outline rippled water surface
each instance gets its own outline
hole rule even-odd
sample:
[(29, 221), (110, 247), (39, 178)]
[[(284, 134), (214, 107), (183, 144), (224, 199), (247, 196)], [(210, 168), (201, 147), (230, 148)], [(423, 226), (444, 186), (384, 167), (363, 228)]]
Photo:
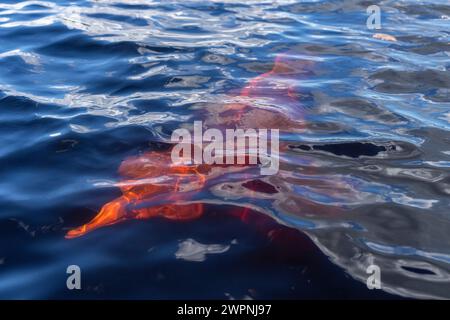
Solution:
[[(158, 1), (146, 0), (38, 1), (2, 1), (0, 7), (0, 298), (288, 298), (450, 298), (450, 69), (450, 6), (448, 1), (378, 1), (382, 14), (382, 30), (366, 29), (368, 1)], [(259, 85), (252, 107), (273, 116), (252, 112), (249, 122), (284, 126), (290, 118), (301, 123), (302, 130), (282, 130), (282, 144), (289, 146), (281, 153), (280, 174), (249, 179), (247, 175), (229, 172), (197, 193), (196, 199), (204, 204), (205, 213), (197, 219), (182, 222), (162, 218), (124, 221), (70, 240), (65, 238), (67, 231), (90, 221), (104, 204), (122, 195), (115, 183), (122, 181), (117, 169), (125, 159), (151, 152), (166, 152), (171, 131), (199, 119), (210, 119), (232, 101), (243, 98), (240, 91), (251, 83)], [(250, 81), (272, 69), (280, 53), (296, 71), (286, 77), (278, 76), (264, 84)], [(82, 291), (66, 290), (66, 268), (73, 263), (82, 269)], [(383, 291), (366, 289), (366, 269), (371, 263), (380, 266)], [(397, 37), (395, 42), (372, 37), (377, 31)], [(289, 101), (279, 88), (287, 83), (291, 89)]]

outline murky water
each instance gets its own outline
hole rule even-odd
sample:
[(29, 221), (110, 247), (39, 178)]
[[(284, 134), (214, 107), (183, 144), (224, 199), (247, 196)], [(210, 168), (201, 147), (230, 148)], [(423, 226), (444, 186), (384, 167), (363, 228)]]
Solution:
[[(93, 1), (1, 1), (0, 6), (0, 298), (288, 298), (450, 298), (450, 71), (450, 6), (448, 1), (380, 1), (382, 30), (370, 30), (366, 28), (367, 1), (185, 1), (101, 0)], [(161, 217), (149, 219), (123, 219), (73, 239), (65, 238), (66, 233), (92, 220), (104, 205), (123, 195), (124, 175), (119, 166), (168, 153), (171, 131), (200, 119), (212, 126), (225, 124), (221, 112), (237, 105), (246, 106), (240, 127), (280, 127), (282, 148), (278, 175), (262, 176), (225, 169), (204, 184), (189, 200), (201, 205), (202, 213), (184, 221)], [(82, 290), (69, 291), (66, 287), (66, 266), (76, 264), (82, 269)], [(382, 290), (370, 290), (366, 287), (367, 267), (374, 264), (380, 267)], [(161, 189), (158, 200), (173, 204), (181, 200), (171, 190)], [(156, 198), (147, 197), (138, 209), (155, 208)], [(378, 32), (395, 36), (396, 42), (372, 38)], [(155, 177), (171, 178), (162, 163)], [(135, 164), (124, 174), (138, 177)], [(192, 206), (177, 213), (196, 212)]]

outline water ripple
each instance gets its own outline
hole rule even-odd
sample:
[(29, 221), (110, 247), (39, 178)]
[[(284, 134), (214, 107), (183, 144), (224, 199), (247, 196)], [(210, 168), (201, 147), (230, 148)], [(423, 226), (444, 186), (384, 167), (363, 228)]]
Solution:
[[(0, 201), (4, 209), (0, 214), (1, 243), (0, 250), (0, 297), (13, 298), (71, 297), (62, 287), (65, 266), (78, 260), (86, 272), (98, 273), (98, 280), (92, 281), (83, 297), (218, 298), (232, 296), (303, 297), (300, 293), (285, 293), (278, 284), (307, 281), (303, 274), (283, 273), (285, 265), (260, 261), (260, 268), (245, 258), (258, 248), (249, 235), (253, 229), (243, 229), (220, 217), (221, 208), (244, 207), (276, 221), (278, 227), (298, 229), (308, 236), (293, 250), (298, 263), (318, 265), (304, 256), (310, 241), (353, 278), (365, 283), (367, 265), (374, 262), (382, 268), (384, 291), (407, 297), (450, 298), (450, 242), (449, 231), (450, 159), (450, 7), (447, 1), (382, 1), (383, 32), (397, 37), (396, 43), (373, 38), (373, 32), (365, 27), (367, 1), (352, 0), (338, 1), (204, 1), (83, 0), (77, 1), (24, 1), (0, 4), (0, 134), (3, 142), (0, 152)], [(244, 101), (237, 93), (249, 80), (272, 69), (275, 57), (281, 53), (302, 63), (292, 76), (280, 80), (251, 104), (262, 110), (282, 110), (289, 117), (292, 106), (269, 96), (284, 86), (294, 87), (305, 123), (304, 131), (283, 132), (281, 139), (290, 146), (282, 156), (280, 175), (249, 180), (245, 174), (235, 173), (226, 176), (192, 200), (210, 205), (210, 217), (185, 227), (160, 221), (107, 228), (80, 240), (67, 241), (62, 238), (67, 228), (84, 222), (118, 193), (116, 171), (122, 160), (149, 150), (165, 150), (172, 130), (208, 113), (213, 119), (224, 105)], [(187, 274), (177, 266), (196, 260), (206, 282), (217, 284), (212, 288), (189, 282)], [(123, 275), (126, 269), (137, 275), (128, 288), (99, 273), (106, 268)], [(228, 261), (218, 270), (224, 279), (235, 278), (242, 281), (234, 287), (207, 272), (219, 261)], [(249, 270), (234, 269), (228, 259), (246, 262)], [(359, 296), (357, 286), (348, 285), (349, 295)], [(245, 286), (259, 287), (251, 295)], [(62, 279), (53, 280), (55, 274), (62, 274)], [(198, 295), (191, 292), (195, 285)]]

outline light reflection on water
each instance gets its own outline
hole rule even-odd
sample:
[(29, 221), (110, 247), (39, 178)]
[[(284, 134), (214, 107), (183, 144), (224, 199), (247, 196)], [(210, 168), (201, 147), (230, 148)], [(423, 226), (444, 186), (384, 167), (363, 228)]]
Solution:
[[(247, 296), (250, 285), (255, 297), (272, 298), (333, 297), (333, 281), (342, 282), (349, 297), (372, 296), (364, 286), (369, 260), (381, 266), (384, 291), (408, 297), (450, 297), (449, 284), (449, 140), (450, 98), (449, 53), (450, 7), (446, 1), (433, 1), (425, 6), (412, 1), (385, 1), (380, 5), (383, 13), (383, 32), (397, 37), (395, 44), (372, 38), (373, 31), (365, 29), (366, 5), (363, 1), (316, 2), (278, 1), (201, 1), (118, 1), (26, 1), (0, 4), (0, 107), (1, 136), (0, 161), (1, 240), (0, 253), (0, 296), (8, 298), (75, 297), (64, 290), (66, 265), (78, 263), (87, 275), (86, 297), (164, 298), (205, 297)], [(196, 196), (209, 206), (205, 218), (184, 224), (156, 220), (129, 222), (105, 228), (77, 240), (64, 240), (66, 230), (89, 221), (103, 204), (119, 195), (114, 184), (120, 180), (116, 171), (123, 159), (151, 150), (163, 150), (172, 130), (207, 112), (211, 114), (224, 105), (241, 101), (238, 93), (252, 78), (271, 70), (276, 55), (289, 51), (294, 59), (311, 62), (314, 66), (289, 78), (288, 84), (295, 86), (306, 126), (299, 132), (286, 132), (281, 138), (293, 147), (282, 155), (282, 170), (278, 176), (262, 178), (265, 183), (281, 188), (281, 192), (268, 195), (242, 189), (244, 175), (226, 175)], [(268, 229), (262, 227), (264, 238), (256, 232), (255, 220), (245, 224), (226, 217), (227, 210), (245, 206), (277, 220), (275, 224), (261, 219), (273, 229), (279, 224), (303, 231), (334, 264), (329, 264), (317, 251), (308, 258), (305, 253), (315, 247), (306, 240), (293, 237), (303, 245), (290, 245), (300, 271), (286, 272), (288, 258), (274, 265), (255, 253), (263, 250)], [(285, 115), (292, 108), (284, 99), (269, 99), (275, 90), (252, 102), (256, 107), (281, 109)], [(387, 150), (354, 158), (350, 152), (361, 145), (345, 148), (344, 143), (365, 142)], [(194, 270), (187, 259), (175, 259), (185, 247), (194, 248), (193, 260), (202, 260)], [(188, 272), (201, 270), (206, 281), (221, 277), (213, 286), (202, 285), (202, 277), (187, 281)], [(130, 279), (128, 288), (115, 281), (116, 275)], [(343, 279), (346, 272), (363, 284)], [(341, 144), (339, 152), (322, 145)], [(241, 280), (235, 285), (226, 282), (233, 277)], [(227, 267), (213, 269), (220, 260)], [(189, 291), (194, 285), (199, 287), (196, 294)], [(289, 291), (294, 282), (299, 290)], [(306, 285), (313, 278), (313, 290)], [(235, 261), (244, 261), (241, 269)]]

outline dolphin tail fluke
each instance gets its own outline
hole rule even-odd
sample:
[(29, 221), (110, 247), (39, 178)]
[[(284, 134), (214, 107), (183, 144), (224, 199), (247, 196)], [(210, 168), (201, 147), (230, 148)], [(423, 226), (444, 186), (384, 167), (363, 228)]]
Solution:
[(183, 204), (178, 205), (174, 204), (159, 206), (128, 211), (126, 206), (131, 202), (126, 197), (122, 196), (104, 205), (98, 214), (89, 222), (81, 226), (68, 231), (65, 237), (66, 239), (70, 239), (82, 236), (98, 228), (114, 224), (121, 221), (132, 218), (139, 219), (147, 219), (159, 216), (172, 220), (191, 220), (200, 217), (203, 213), (203, 204), (199, 203)]
[(118, 222), (127, 218), (126, 215), (126, 207), (129, 202), (126, 198), (122, 196), (104, 205), (98, 214), (88, 223), (76, 228), (69, 230), (66, 235), (65, 238), (69, 239), (78, 237), (83, 235), (98, 228), (106, 225), (110, 225)]

